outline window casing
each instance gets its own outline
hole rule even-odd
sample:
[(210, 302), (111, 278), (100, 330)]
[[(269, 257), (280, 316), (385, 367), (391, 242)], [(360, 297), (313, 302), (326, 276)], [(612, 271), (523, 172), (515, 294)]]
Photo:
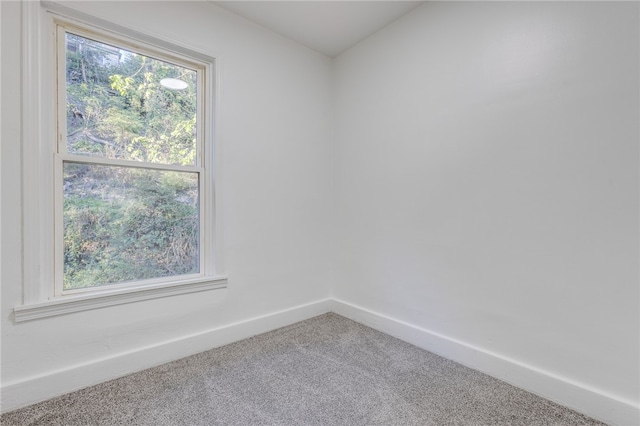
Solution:
[[(133, 301), (225, 287), (227, 278), (220, 274), (222, 262), (217, 242), (214, 194), (215, 170), (213, 146), (214, 92), (214, 60), (207, 55), (64, 9), (25, 2), (25, 49), (23, 65), (28, 72), (23, 97), (25, 159), (23, 181), (25, 192), (24, 211), (25, 233), (24, 295), (23, 304), (15, 308), (15, 320), (20, 321)], [(192, 72), (195, 89), (194, 146), (176, 150), (178, 160), (172, 157), (161, 158), (157, 153), (142, 153), (125, 144), (109, 154), (78, 150), (68, 139), (69, 116), (84, 120), (75, 131), (87, 136), (82, 143), (97, 140), (96, 145), (108, 143), (89, 128), (86, 112), (72, 103), (68, 92), (67, 55), (77, 55), (82, 43), (90, 43), (106, 52), (101, 63), (117, 65), (123, 55), (138, 55), (142, 61), (156, 61), (162, 69), (174, 67), (187, 73)], [(82, 252), (80, 262), (71, 262), (69, 229), (79, 205), (98, 205), (97, 210), (83, 209), (79, 215), (112, 217), (103, 224), (101, 237), (73, 240), (76, 245), (104, 244), (93, 251), (102, 255), (91, 257)], [(183, 221), (191, 226), (190, 248), (189, 267), (181, 269), (175, 265), (160, 268), (172, 257), (156, 260), (165, 243), (168, 253), (178, 234), (162, 233), (163, 220)], [(144, 202), (138, 202), (141, 194), (158, 192), (157, 181), (169, 186), (169, 198), (155, 197), (155, 203), (169, 199), (174, 207), (186, 214), (177, 219), (175, 212), (146, 217)], [(122, 264), (139, 252), (152, 252), (146, 259), (143, 255), (135, 264), (113, 270), (125, 269), (126, 273), (115, 275), (96, 260), (106, 252), (118, 257), (118, 250), (124, 251), (114, 263)], [(144, 75), (148, 87), (141, 99), (153, 92), (176, 90), (159, 85), (154, 75)], [(123, 235), (118, 244), (107, 242), (111, 225)], [(79, 271), (90, 278), (75, 279), (70, 264), (83, 264)], [(113, 85), (107, 91), (124, 93), (125, 89), (110, 76)], [(94, 275), (108, 277), (94, 282), (88, 264), (100, 266)], [(156, 238), (147, 246), (136, 245), (138, 240), (151, 239), (150, 234)], [(149, 222), (158, 223), (147, 235), (142, 230)], [(138, 222), (118, 212), (133, 211)], [(95, 216), (87, 227), (78, 229), (96, 229)], [(104, 176), (124, 176), (122, 182)], [(130, 246), (121, 245), (128, 233)], [(147, 274), (139, 271), (153, 262)], [(131, 82), (129, 90), (137, 90), (136, 82)], [(145, 185), (152, 188), (146, 193), (140, 192)], [(139, 140), (146, 141), (144, 135), (134, 134)], [(170, 94), (161, 100), (168, 105)], [(118, 119), (117, 110), (110, 119)]]

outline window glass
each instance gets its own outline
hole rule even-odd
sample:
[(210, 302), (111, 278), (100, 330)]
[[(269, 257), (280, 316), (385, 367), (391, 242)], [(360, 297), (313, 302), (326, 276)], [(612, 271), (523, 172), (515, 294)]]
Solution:
[(143, 47), (132, 48), (109, 37), (88, 36), (89, 32), (60, 26), (59, 78), (59, 127), (66, 137), (58, 144), (58, 168), (57, 245), (60, 252), (55, 294), (89, 290), (107, 285), (136, 284), (140, 281), (202, 274), (203, 243), (200, 223), (205, 212), (200, 199), (211, 187), (203, 182), (204, 171), (200, 154), (202, 147), (199, 117), (203, 117), (198, 101), (202, 88), (197, 87), (203, 68), (184, 66), (191, 61), (167, 60), (173, 56), (149, 52)]
[(197, 165), (196, 133), (197, 101), (197, 74), (195, 70), (149, 57), (72, 33), (65, 32), (66, 62), (66, 151), (70, 154), (84, 155), (164, 164)]
[(199, 181), (198, 173), (172, 171), (65, 162), (63, 166), (63, 211), (64, 267), (63, 290), (69, 290), (138, 280), (199, 273)]

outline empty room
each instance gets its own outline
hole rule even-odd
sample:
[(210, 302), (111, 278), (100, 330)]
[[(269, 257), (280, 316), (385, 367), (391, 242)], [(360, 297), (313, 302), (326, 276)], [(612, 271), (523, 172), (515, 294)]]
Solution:
[(1, 292), (0, 423), (4, 425), (620, 425), (640, 426), (640, 2), (338, 1), (52, 1), (0, 0), (1, 185)]

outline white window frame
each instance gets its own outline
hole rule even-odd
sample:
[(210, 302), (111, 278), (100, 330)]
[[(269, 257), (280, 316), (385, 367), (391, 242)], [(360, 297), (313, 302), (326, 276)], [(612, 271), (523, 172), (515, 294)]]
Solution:
[[(219, 217), (216, 213), (214, 184), (217, 183), (214, 151), (215, 89), (215, 59), (199, 51), (125, 28), (53, 3), (23, 2), (23, 84), (22, 103), (23, 175), (23, 302), (14, 308), (14, 320), (18, 322), (132, 302), (227, 287), (227, 277), (221, 273), (223, 269)], [(133, 161), (115, 160), (66, 154), (65, 87), (58, 87), (57, 82), (64, 81), (64, 64), (56, 68), (56, 63), (64, 54), (63, 36), (58, 33), (65, 28), (75, 34), (131, 49), (159, 59), (200, 70), (198, 83), (204, 96), (199, 96), (197, 124), (198, 144), (197, 163), (194, 167), (158, 165), (143, 168), (162, 170), (181, 170), (199, 173), (200, 199), (200, 272), (195, 274), (107, 285), (72, 291), (62, 291), (62, 161), (129, 166), (137, 164)]]

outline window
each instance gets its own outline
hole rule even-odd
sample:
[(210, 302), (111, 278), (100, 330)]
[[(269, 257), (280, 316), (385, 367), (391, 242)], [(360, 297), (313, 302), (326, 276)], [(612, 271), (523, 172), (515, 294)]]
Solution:
[(195, 274), (200, 272), (201, 243), (200, 220), (203, 216), (200, 201), (203, 181), (202, 136), (198, 128), (203, 118), (198, 102), (202, 95), (199, 81), (204, 70), (196, 64), (190, 64), (174, 59), (157, 59), (112, 41), (98, 38), (79, 29), (58, 24), (58, 58), (58, 135), (56, 166), (63, 175), (56, 178), (59, 202), (56, 206), (58, 252), (62, 255), (58, 261), (57, 294), (85, 291), (94, 287), (120, 285), (144, 280)]
[[(52, 102), (47, 102), (47, 96), (33, 95), (25, 103), (39, 104), (41, 119), (25, 124), (25, 143), (32, 146), (25, 151), (39, 154), (40, 168), (31, 163), (25, 168), (24, 185), (38, 193), (25, 202), (25, 210), (36, 205), (42, 214), (25, 218), (26, 252), (39, 249), (38, 275), (25, 280), (25, 301), (15, 311), (17, 321), (143, 299), (223, 287), (227, 280), (216, 272), (214, 222), (213, 91), (213, 60), (199, 53), (120, 28), (114, 31), (95, 26), (50, 11), (42, 15), (51, 30), (43, 32), (53, 38), (54, 52), (35, 75), (56, 75), (49, 91)], [(46, 94), (48, 85), (32, 76), (32, 82)], [(27, 128), (40, 125), (38, 133)]]

